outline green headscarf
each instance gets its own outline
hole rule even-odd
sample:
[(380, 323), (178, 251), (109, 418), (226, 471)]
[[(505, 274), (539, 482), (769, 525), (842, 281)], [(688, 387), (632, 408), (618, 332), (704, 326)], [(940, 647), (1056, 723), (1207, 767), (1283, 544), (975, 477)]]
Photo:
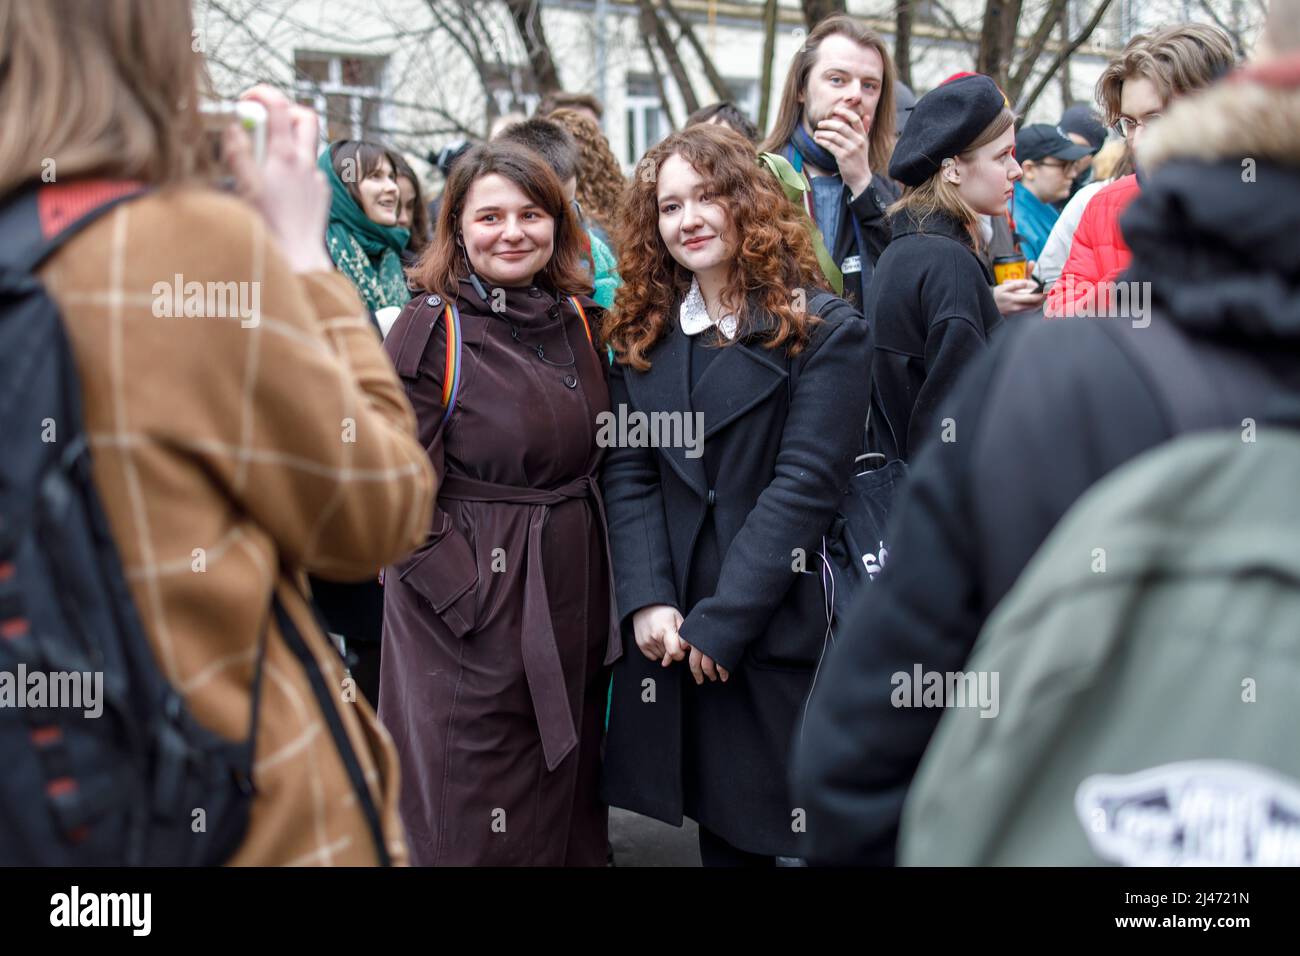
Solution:
[[(318, 165), (325, 173), (333, 191), (326, 238), (331, 258), (339, 270), (354, 284), (368, 308), (374, 311), (389, 306), (403, 307), (410, 298), (400, 256), (409, 241), (409, 231), (403, 228), (382, 226), (370, 220), (352, 196), (332, 166), (333, 144), (319, 156)], [(380, 256), (377, 269), (372, 262), (371, 256)]]

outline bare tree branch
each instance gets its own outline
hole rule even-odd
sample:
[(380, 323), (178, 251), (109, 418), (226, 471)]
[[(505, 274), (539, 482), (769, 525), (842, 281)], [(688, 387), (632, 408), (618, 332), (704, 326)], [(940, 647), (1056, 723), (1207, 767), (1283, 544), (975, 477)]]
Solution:
[(651, 0), (638, 0), (638, 6), (642, 12), (642, 29), (647, 27), (652, 31), (681, 95), (688, 114), (697, 111), (700, 105), (684, 66), (677, 52), (676, 47), (663, 21), (657, 14)]
[(677, 126), (668, 98), (662, 70), (659, 65), (650, 37), (649, 31), (643, 28), (638, 32), (651, 67), (652, 75), (661, 104), (663, 110), (671, 128), (676, 130)]
[(689, 21), (678, 12), (671, 0), (661, 0), (665, 10), (678, 26), (680, 31), (679, 37), (684, 38), (692, 47), (701, 63), (704, 73), (718, 100), (731, 100), (732, 94), (729, 87), (716, 68), (711, 58), (704, 49), (690, 25)]
[(956, 33), (961, 42), (970, 46), (974, 46), (976, 41), (967, 27), (960, 23), (950, 8), (938, 0), (930, 0), (930, 6), (941, 14), (948, 23), (951, 29)]
[(1005, 92), (1009, 100), (1013, 102), (1017, 100), (1043, 51), (1052, 31), (1066, 14), (1067, 0), (1049, 0), (1046, 8), (1036, 30), (1030, 39), (1021, 57), (1019, 65), (1011, 76)]
[(1111, 5), (1112, 0), (1098, 0), (1093, 16), (1083, 27), (1078, 35), (1066, 45), (1061, 48), (1053, 60), (1048, 66), (1028, 96), (1017, 103), (1016, 111), (1019, 115), (1024, 116), (1042, 93), (1061, 64), (1090, 37)]

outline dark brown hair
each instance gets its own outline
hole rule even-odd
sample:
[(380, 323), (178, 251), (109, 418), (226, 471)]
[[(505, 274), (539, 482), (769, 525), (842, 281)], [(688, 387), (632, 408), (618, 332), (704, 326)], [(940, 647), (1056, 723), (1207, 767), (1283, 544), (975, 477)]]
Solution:
[(731, 128), (755, 144), (760, 140), (760, 133), (754, 123), (734, 104), (728, 101), (721, 101), (699, 108), (686, 119), (685, 127), (716, 121)]
[(358, 207), (364, 210), (359, 185), (361, 180), (380, 167), (383, 160), (388, 159), (396, 172), (396, 167), (387, 148), (377, 143), (357, 140), (338, 140), (330, 145), (330, 156), (333, 169)]
[(408, 249), (418, 255), (428, 244), (431, 238), (431, 222), (420, 181), (407, 161), (397, 151), (390, 151), (388, 155), (393, 166), (396, 178), (404, 178), (411, 182), (415, 191)]
[(576, 176), (577, 164), (577, 147), (572, 135), (561, 125), (549, 119), (534, 116), (534, 118), (508, 126), (494, 138), (499, 141), (514, 142), (533, 150), (543, 157), (553, 170), (562, 185)]
[(763, 342), (769, 348), (784, 346), (795, 354), (806, 344), (814, 318), (802, 307), (815, 289), (826, 288), (801, 210), (788, 200), (774, 178), (759, 164), (752, 144), (728, 127), (702, 124), (672, 134), (646, 153), (625, 192), (614, 236), (622, 282), (603, 334), (622, 363), (642, 371), (650, 367), (645, 353), (672, 327), (671, 309), (688, 292), (693, 274), (673, 259), (660, 236), (657, 178), (664, 161), (677, 154), (698, 171), (728, 212), (735, 247), (723, 299), (739, 318), (738, 338), (756, 330), (756, 312), (766, 313), (775, 323)]
[(417, 287), (454, 301), (459, 295), (458, 282), (470, 275), (471, 268), (464, 250), (457, 242), (461, 229), (461, 219), (471, 186), (486, 175), (497, 174), (513, 183), (554, 220), (554, 243), (552, 256), (540, 274), (557, 292), (564, 295), (589, 294), (592, 289), (590, 273), (584, 264), (585, 250), (584, 236), (571, 205), (565, 200), (560, 183), (554, 172), (537, 153), (516, 143), (494, 141), (476, 146), (457, 161), (442, 196), (434, 238), (416, 264), (407, 273)]
[(594, 95), (556, 91), (547, 94), (542, 98), (536, 111), (535, 115), (544, 117), (558, 109), (566, 108), (571, 109), (586, 109), (592, 111), (598, 119), (603, 119), (603, 107), (601, 103)]
[(833, 14), (820, 21), (808, 35), (792, 62), (783, 91), (777, 117), (771, 132), (759, 148), (761, 152), (780, 152), (791, 138), (802, 119), (804, 106), (800, 101), (818, 57), (821, 43), (830, 36), (841, 35), (859, 45), (875, 50), (881, 58), (883, 69), (880, 94), (869, 132), (869, 159), (872, 171), (887, 171), (894, 144), (895, 110), (895, 78), (893, 64), (889, 49), (881, 35), (858, 20), (845, 14)]

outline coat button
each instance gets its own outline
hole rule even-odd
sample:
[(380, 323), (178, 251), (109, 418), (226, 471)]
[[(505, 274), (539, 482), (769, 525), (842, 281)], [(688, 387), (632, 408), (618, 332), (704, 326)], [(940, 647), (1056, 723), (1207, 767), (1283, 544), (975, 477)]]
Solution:
[(542, 295), (542, 291), (535, 286), (529, 288), (528, 293), (529, 296), (535, 298), (540, 298)]
[(566, 374), (563, 380), (565, 385), (569, 388), (572, 389), (576, 388), (577, 382), (577, 378), (571, 374)]
[(427, 299), (427, 304), (432, 307), (436, 308), (442, 305), (442, 299), (437, 295), (430, 295)]
[(713, 489), (709, 489), (707, 495), (708, 507), (714, 507), (716, 503), (716, 491)]

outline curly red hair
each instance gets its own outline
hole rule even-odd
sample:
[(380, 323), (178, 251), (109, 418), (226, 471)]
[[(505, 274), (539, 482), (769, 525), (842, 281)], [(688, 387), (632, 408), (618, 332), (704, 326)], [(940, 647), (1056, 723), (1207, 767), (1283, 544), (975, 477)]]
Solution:
[(815, 318), (801, 307), (813, 290), (826, 288), (807, 230), (809, 225), (802, 211), (789, 201), (774, 178), (759, 164), (752, 144), (730, 129), (715, 125), (698, 125), (670, 135), (644, 155), (624, 193), (613, 238), (622, 282), (602, 333), (621, 363), (642, 371), (651, 367), (645, 353), (669, 330), (675, 317), (671, 311), (689, 289), (693, 275), (671, 257), (659, 234), (658, 171), (668, 158), (678, 154), (704, 178), (727, 210), (737, 242), (723, 298), (736, 312), (740, 325), (737, 339), (755, 330), (758, 314), (765, 313), (772, 318), (772, 328), (764, 333), (764, 345), (769, 348), (785, 347), (794, 355), (806, 345)]

